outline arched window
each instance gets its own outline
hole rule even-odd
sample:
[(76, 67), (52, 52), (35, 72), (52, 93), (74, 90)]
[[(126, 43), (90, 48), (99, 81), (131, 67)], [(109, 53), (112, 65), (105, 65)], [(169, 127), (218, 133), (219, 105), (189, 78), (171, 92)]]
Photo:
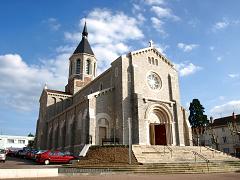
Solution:
[(96, 76), (96, 63), (94, 63), (94, 67), (93, 72), (94, 76)]
[(76, 74), (80, 74), (80, 72), (81, 60), (79, 58), (76, 62)]
[(70, 61), (69, 72), (70, 77), (72, 74), (72, 61)]
[(149, 64), (151, 64), (151, 58), (149, 56), (148, 59)]
[(91, 62), (89, 58), (86, 62), (86, 72), (87, 74), (91, 74), (92, 72)]
[(154, 65), (155, 64), (154, 59), (152, 56), (152, 64)]
[(159, 60), (155, 59), (155, 63), (158, 67), (158, 61)]
[(103, 84), (101, 82), (99, 88), (100, 91), (103, 90)]

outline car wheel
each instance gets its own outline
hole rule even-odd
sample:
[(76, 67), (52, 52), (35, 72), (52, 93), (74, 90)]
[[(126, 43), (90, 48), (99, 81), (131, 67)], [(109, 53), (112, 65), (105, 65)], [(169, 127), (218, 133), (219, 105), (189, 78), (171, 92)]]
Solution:
[(45, 160), (44, 163), (45, 165), (49, 165), (50, 163), (50, 161), (49, 160)]

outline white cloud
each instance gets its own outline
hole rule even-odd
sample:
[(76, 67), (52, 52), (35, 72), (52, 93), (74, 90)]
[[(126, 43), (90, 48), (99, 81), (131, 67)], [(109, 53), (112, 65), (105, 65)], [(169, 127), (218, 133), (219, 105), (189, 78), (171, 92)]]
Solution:
[(236, 74), (228, 74), (228, 77), (233, 78), (231, 79), (238, 78), (240, 75), (235, 73)]
[(164, 35), (167, 35), (165, 31), (164, 30), (163, 26), (164, 22), (161, 20), (155, 17), (151, 17), (151, 21), (153, 25), (154, 28), (159, 32)]
[(144, 0), (145, 3), (149, 5), (164, 5), (165, 4), (165, 0)]
[(168, 8), (164, 8), (159, 6), (152, 6), (151, 11), (155, 13), (158, 18), (163, 19), (161, 18), (166, 18), (171, 19), (177, 21), (181, 19), (177, 16), (173, 14), (172, 10)]
[[(131, 40), (138, 40), (143, 38), (144, 36), (142, 32), (139, 27), (140, 23), (138, 19), (128, 16), (122, 12), (113, 13), (109, 10), (105, 9), (94, 9), (87, 17), (87, 25), (89, 33), (89, 41), (98, 60), (98, 65), (100, 72), (108, 68), (111, 62), (120, 55), (129, 51), (130, 51), (130, 47), (126, 44)], [(65, 33), (65, 38), (74, 42), (78, 42), (81, 40), (81, 36), (82, 28), (84, 23), (84, 19), (81, 19), (79, 26), (79, 32), (72, 33), (68, 32)], [(143, 17), (141, 17), (143, 21)]]
[(189, 52), (198, 47), (200, 45), (196, 44), (189, 44), (179, 43), (178, 42), (177, 47), (181, 49), (185, 52)]
[(0, 97), (1, 102), (17, 109), (24, 110), (31, 110), (38, 105), (38, 99), (44, 84), (49, 82), (51, 88), (58, 89), (62, 89), (67, 82), (67, 74), (68, 60), (69, 54), (62, 54), (58, 56), (54, 59), (46, 60), (42, 60), (41, 65), (37, 66), (33, 66), (29, 65), (24, 61), (20, 55), (16, 54), (8, 54), (4, 55), (0, 55), (0, 92), (5, 95)]
[(212, 117), (213, 116), (215, 118), (221, 116), (231, 116), (233, 111), (235, 111), (235, 113), (240, 113), (239, 108), (240, 110), (240, 100), (235, 100), (227, 102), (224, 104), (218, 105), (213, 107), (210, 111)]
[(218, 30), (223, 29), (229, 26), (230, 25), (229, 20), (228, 22), (225, 18), (223, 21), (216, 22), (213, 27), (213, 30)]
[(223, 18), (222, 20), (215, 23), (212, 28), (212, 31), (215, 32), (219, 30), (222, 30), (227, 28), (228, 27), (232, 26), (236, 26), (240, 24), (240, 20), (238, 19), (231, 19)]
[(60, 30), (58, 29), (62, 26), (61, 25), (56, 18), (50, 18), (48, 19), (43, 21), (43, 23), (44, 23), (48, 24), (49, 28), (54, 31)]
[(194, 65), (193, 63), (187, 63), (189, 64), (185, 63), (182, 63), (178, 64), (174, 63), (175, 68), (177, 69), (180, 75), (180, 76), (184, 77), (182, 76), (187, 76), (193, 74), (202, 69), (202, 67)]

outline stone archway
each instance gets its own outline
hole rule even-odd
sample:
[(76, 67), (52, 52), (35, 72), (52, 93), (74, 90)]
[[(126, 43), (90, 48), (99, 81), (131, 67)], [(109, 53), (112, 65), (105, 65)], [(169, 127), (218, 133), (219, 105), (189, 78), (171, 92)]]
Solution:
[(148, 108), (147, 113), (146, 111), (147, 129), (147, 144), (154, 145), (172, 145), (173, 140), (173, 136), (172, 131), (173, 133), (172, 127), (173, 129), (172, 122), (172, 115), (170, 111), (167, 107), (163, 105), (155, 104)]

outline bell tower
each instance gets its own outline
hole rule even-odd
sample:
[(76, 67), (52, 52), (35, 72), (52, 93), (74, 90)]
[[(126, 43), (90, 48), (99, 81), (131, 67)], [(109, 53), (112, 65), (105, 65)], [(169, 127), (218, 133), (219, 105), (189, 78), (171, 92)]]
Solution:
[(82, 34), (82, 39), (81, 41), (75, 50), (73, 54), (69, 59), (69, 72), (68, 83), (65, 87), (65, 91), (69, 93), (74, 94), (84, 87), (96, 77), (97, 62), (94, 54), (88, 41), (88, 34), (87, 30), (86, 21), (85, 23)]

